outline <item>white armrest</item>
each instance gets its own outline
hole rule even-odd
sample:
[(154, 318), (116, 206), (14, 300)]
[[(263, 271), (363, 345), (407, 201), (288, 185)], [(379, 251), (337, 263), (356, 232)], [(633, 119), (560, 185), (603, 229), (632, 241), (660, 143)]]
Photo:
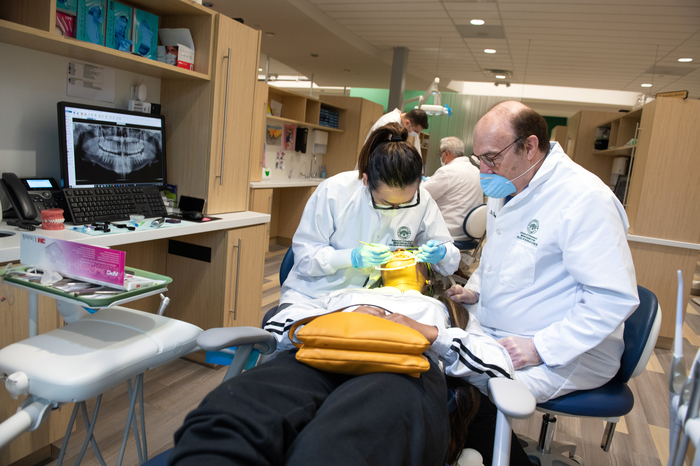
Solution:
[(536, 401), (525, 385), (513, 379), (501, 378), (491, 378), (488, 383), (490, 400), (494, 403), (499, 410), (508, 417), (520, 419), (528, 418), (535, 410), (536, 406)]
[(197, 341), (198, 346), (203, 349), (209, 351), (218, 351), (225, 348), (253, 344), (263, 354), (269, 354), (275, 351), (276, 347), (276, 341), (272, 334), (260, 328), (243, 326), (243, 327), (214, 328), (205, 331), (198, 336)]

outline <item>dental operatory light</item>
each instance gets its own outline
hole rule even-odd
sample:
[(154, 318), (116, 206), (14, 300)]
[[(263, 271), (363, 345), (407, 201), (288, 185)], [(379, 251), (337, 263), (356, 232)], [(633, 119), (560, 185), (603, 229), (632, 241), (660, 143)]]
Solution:
[[(404, 108), (407, 103), (414, 101), (418, 101), (418, 104), (415, 108), (424, 110), (428, 116), (437, 116), (446, 114), (451, 116), (452, 110), (446, 105), (441, 105), (441, 95), (438, 89), (438, 85), (440, 80), (436, 77), (424, 95), (406, 100), (402, 103), (401, 108)], [(433, 98), (433, 105), (424, 104), (432, 94)]]
[(495, 78), (498, 79), (506, 79), (506, 76), (504, 75), (496, 75)]

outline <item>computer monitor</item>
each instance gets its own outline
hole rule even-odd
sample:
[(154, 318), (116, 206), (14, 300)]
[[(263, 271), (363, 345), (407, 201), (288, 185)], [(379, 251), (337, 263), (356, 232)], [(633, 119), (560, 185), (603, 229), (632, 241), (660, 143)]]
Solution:
[(58, 102), (58, 113), (62, 188), (134, 187), (161, 186), (166, 185), (166, 162), (164, 120), (162, 116), (66, 102)]

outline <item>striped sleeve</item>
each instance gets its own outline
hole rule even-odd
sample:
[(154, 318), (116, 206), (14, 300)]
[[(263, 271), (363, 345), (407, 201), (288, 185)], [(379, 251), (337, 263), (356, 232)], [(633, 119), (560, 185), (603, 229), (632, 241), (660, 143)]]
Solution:
[(470, 383), (486, 394), (486, 389), (489, 379), (495, 377), (513, 378), (514, 371), (510, 357), (505, 348), (493, 338), (485, 334), (476, 318), (471, 316), (466, 330), (458, 328), (439, 329), (439, 336), (430, 348), (438, 353), (444, 364), (446, 374), (455, 377), (459, 377)]
[(288, 338), (288, 334), (291, 327), (295, 322), (308, 317), (322, 315), (329, 312), (322, 304), (320, 300), (311, 300), (305, 302), (297, 303), (288, 307), (276, 314), (265, 323), (263, 328), (274, 336), (277, 341), (277, 351), (282, 351), (294, 349), (294, 346)]

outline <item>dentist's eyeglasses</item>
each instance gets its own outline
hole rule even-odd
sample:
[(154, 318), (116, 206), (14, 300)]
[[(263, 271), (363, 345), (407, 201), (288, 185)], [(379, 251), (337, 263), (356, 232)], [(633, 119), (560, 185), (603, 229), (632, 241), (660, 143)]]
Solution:
[(369, 189), (372, 202), (374, 208), (380, 210), (391, 210), (408, 208), (417, 207), (420, 203), (420, 189), (416, 190), (415, 202), (406, 203), (400, 204), (377, 204), (374, 199), (371, 188), (370, 191)]
[(503, 154), (517, 142), (522, 138), (518, 138), (515, 140), (505, 148), (493, 156), (483, 155), (477, 155), (472, 153), (469, 157), (472, 162), (477, 165), (479, 164), (479, 161), (483, 161), (486, 165), (492, 168), (495, 167), (496, 162), (494, 161)]

